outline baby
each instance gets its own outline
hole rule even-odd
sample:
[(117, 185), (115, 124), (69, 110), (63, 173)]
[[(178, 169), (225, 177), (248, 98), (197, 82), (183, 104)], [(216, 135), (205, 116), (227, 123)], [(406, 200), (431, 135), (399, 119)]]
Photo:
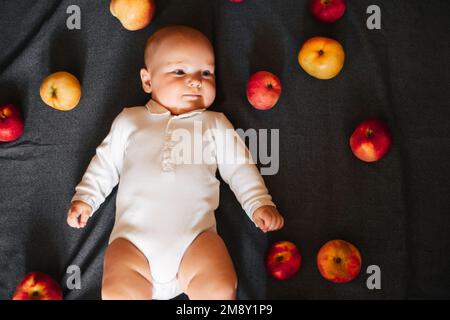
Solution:
[[(223, 180), (228, 183), (249, 218), (264, 232), (281, 229), (284, 222), (275, 205), (245, 145), (223, 113), (206, 110), (215, 100), (215, 65), (213, 48), (207, 37), (197, 30), (184, 26), (171, 26), (160, 29), (149, 38), (145, 51), (145, 66), (140, 73), (144, 91), (152, 95), (147, 105), (126, 108), (114, 119), (109, 133), (99, 146), (73, 196), (67, 219), (71, 227), (82, 228), (118, 183), (115, 223), (105, 252), (102, 285), (102, 299), (171, 299), (184, 292), (191, 299), (236, 299), (237, 278), (232, 261), (223, 240), (217, 233), (214, 212), (219, 204), (219, 181), (215, 175), (218, 168)], [(214, 161), (190, 163), (175, 163), (173, 150), (180, 143), (187, 147), (187, 154), (190, 150), (190, 139), (174, 139), (176, 131), (188, 132), (192, 139), (209, 139)], [(235, 150), (235, 161), (220, 161)], [(224, 139), (231, 132), (235, 139)]]

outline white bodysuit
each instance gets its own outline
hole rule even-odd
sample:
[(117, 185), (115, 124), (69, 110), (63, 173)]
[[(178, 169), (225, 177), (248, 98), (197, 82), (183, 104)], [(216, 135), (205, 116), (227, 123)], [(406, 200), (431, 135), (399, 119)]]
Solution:
[[(90, 205), (96, 211), (115, 186), (119, 183), (116, 201), (116, 217), (109, 243), (118, 238), (127, 239), (137, 247), (147, 258), (150, 264), (153, 289), (153, 299), (170, 299), (182, 293), (177, 281), (177, 272), (184, 253), (193, 240), (202, 232), (206, 230), (216, 231), (215, 211), (219, 205), (219, 181), (216, 177), (217, 167), (223, 180), (228, 183), (246, 213), (253, 222), (252, 214), (259, 207), (265, 205), (275, 206), (260, 174), (246, 146), (223, 113), (199, 109), (175, 116), (153, 99), (144, 106), (126, 108), (114, 119), (110, 132), (97, 149), (81, 181), (76, 187), (76, 192), (71, 201), (80, 200)], [(194, 155), (199, 146), (202, 152), (212, 157)], [(231, 132), (233, 139), (229, 139)]]

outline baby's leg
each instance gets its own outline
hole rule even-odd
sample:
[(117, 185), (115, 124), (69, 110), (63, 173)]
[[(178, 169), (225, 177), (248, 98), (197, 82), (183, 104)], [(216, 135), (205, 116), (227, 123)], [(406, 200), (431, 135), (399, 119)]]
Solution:
[(179, 282), (182, 290), (187, 294), (190, 299), (203, 299), (226, 300), (236, 299), (237, 278), (231, 258), (223, 241), (217, 233), (207, 231), (200, 234), (192, 243), (185, 253), (181, 262), (178, 274)]
[(150, 279), (150, 266), (145, 256), (132, 243), (124, 239), (120, 238), (113, 241), (108, 247), (105, 254), (104, 262), (102, 288), (102, 299), (105, 300), (151, 299), (152, 293), (152, 287)]

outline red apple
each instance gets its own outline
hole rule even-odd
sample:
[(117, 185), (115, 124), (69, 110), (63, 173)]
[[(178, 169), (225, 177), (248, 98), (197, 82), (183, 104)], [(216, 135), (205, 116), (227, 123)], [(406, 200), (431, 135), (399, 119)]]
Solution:
[(343, 240), (332, 240), (323, 245), (317, 256), (317, 263), (319, 271), (324, 278), (335, 283), (345, 283), (353, 280), (359, 274), (361, 267), (361, 256), (357, 248), (353, 245)]
[(344, 15), (346, 8), (346, 0), (312, 0), (310, 4), (310, 9), (313, 15), (319, 20), (323, 22), (331, 23), (336, 21), (340, 19)]
[(279, 78), (275, 75), (269, 72), (265, 71), (261, 71), (252, 75), (249, 80), (247, 84), (247, 96), (248, 100), (253, 107), (260, 110), (264, 110), (271, 109), (277, 102), (280, 96), (281, 92), (281, 82)]
[(300, 267), (301, 263), (301, 256), (295, 244), (291, 242), (287, 241), (280, 241), (273, 244), (270, 248), (266, 256), (265, 264), (268, 271), (274, 278), (282, 280), (290, 278), (294, 276), (298, 271)]
[(13, 296), (13, 300), (62, 300), (62, 293), (58, 283), (54, 280), (48, 275), (40, 272), (32, 272), (27, 274), (26, 274), (19, 284)]
[(7, 104), (0, 106), (0, 142), (9, 142), (18, 139), (22, 135), (24, 127), (23, 120), (19, 109), (12, 104)]
[(379, 160), (389, 151), (392, 140), (390, 132), (386, 125), (382, 122), (376, 119), (370, 119), (364, 121), (360, 124), (357, 127), (350, 138), (350, 146), (355, 156), (363, 161), (372, 162)]

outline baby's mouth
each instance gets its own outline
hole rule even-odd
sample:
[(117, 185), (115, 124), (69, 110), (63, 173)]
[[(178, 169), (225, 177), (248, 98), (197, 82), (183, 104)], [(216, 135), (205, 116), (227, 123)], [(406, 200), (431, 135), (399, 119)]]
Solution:
[(183, 98), (190, 99), (194, 100), (195, 99), (201, 98), (201, 95), (199, 94), (185, 94), (184, 93)]

